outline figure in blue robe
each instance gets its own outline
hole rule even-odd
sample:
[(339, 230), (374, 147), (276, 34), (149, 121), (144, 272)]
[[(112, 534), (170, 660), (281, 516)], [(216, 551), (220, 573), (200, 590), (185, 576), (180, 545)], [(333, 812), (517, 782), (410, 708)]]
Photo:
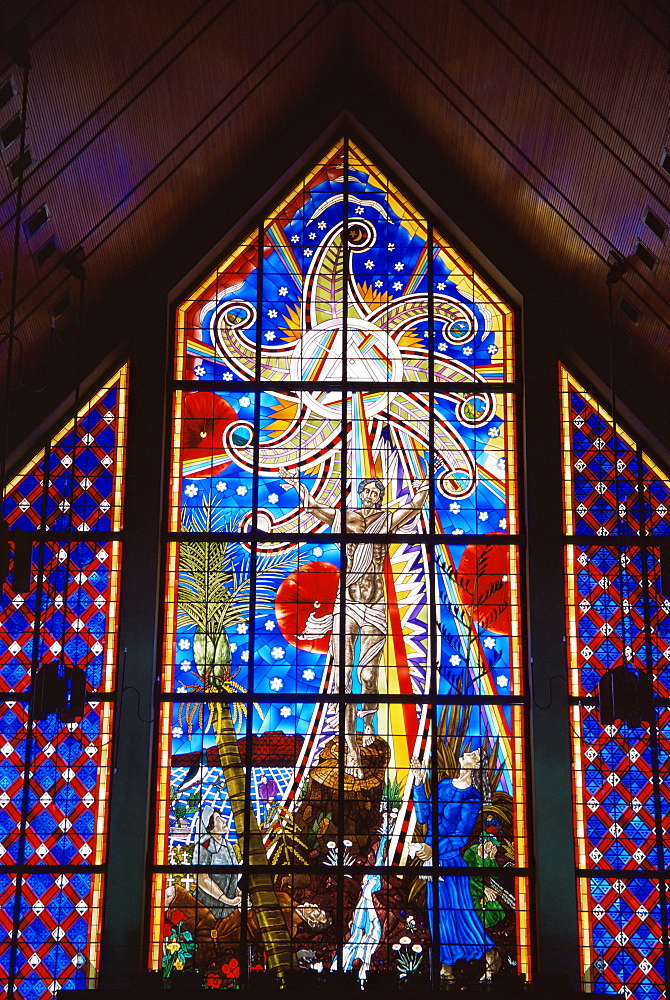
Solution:
[[(484, 753), (478, 749), (459, 757), (460, 773), (456, 778), (439, 781), (437, 788), (437, 858), (433, 846), (433, 822), (431, 801), (426, 795), (424, 783), (426, 771), (416, 758), (411, 761), (414, 781), (413, 799), (418, 822), (427, 826), (426, 841), (415, 846), (415, 855), (429, 865), (436, 864), (453, 868), (468, 868), (462, 856), (471, 838), (483, 806), (482, 783), (489, 784), (482, 774), (489, 764)], [(487, 959), (483, 979), (499, 969), (501, 958), (485, 929), (473, 903), (468, 874), (444, 875), (438, 879), (439, 935), (439, 954), (442, 967), (441, 974), (444, 979), (453, 979), (452, 966), (459, 960)], [(434, 914), (434, 880), (430, 878), (427, 885), (427, 902), (431, 933), (435, 939)]]

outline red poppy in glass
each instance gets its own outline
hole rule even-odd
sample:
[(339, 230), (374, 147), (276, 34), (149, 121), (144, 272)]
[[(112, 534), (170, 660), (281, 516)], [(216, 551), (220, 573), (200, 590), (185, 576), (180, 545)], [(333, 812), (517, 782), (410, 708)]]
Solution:
[(240, 969), (238, 959), (232, 957), (229, 962), (222, 965), (222, 971), (227, 978), (236, 978), (240, 976)]
[(223, 435), (227, 427), (239, 419), (237, 414), (231, 405), (215, 393), (209, 392), (201, 392), (188, 394), (184, 399), (182, 415), (182, 457), (185, 477), (192, 479), (206, 478), (219, 474), (229, 465), (231, 460), (223, 453)]
[(457, 577), (463, 603), (469, 609), (473, 622), (484, 629), (496, 634), (503, 635), (509, 634), (510, 622), (510, 610), (509, 553), (507, 545), (479, 545), (468, 545), (462, 555), (458, 566)]
[(275, 600), (275, 612), (280, 629), (285, 639), (294, 646), (305, 651), (321, 654), (328, 651), (332, 624), (332, 617), (337, 597), (339, 581), (339, 570), (334, 565), (324, 562), (307, 563), (288, 576), (280, 585)]

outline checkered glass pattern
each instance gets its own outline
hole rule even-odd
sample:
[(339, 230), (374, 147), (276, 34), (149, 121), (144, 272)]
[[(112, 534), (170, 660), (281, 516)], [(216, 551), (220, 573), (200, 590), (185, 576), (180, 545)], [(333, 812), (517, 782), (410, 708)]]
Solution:
[(613, 993), (637, 1000), (659, 1000), (665, 996), (665, 968), (662, 939), (659, 932), (662, 921), (661, 903), (658, 880), (638, 877), (630, 878), (605, 876), (580, 879), (581, 916), (584, 949), (591, 961), (587, 968), (587, 977), (594, 993)]
[(92, 691), (110, 690), (113, 646), (114, 608), (118, 586), (119, 565), (117, 541), (101, 541), (92, 542), (45, 542), (33, 546), (30, 590), (23, 594), (14, 593), (10, 582), (5, 584), (0, 603), (0, 692), (24, 692), (29, 688), (34, 647), (35, 642), (40, 663), (61, 659), (67, 665), (81, 665), (86, 667), (88, 687)]
[(46, 521), (51, 530), (68, 527), (84, 530), (110, 530), (112, 526), (110, 512), (115, 499), (115, 465), (118, 461), (115, 409), (118, 389), (113, 387), (96, 403), (80, 416), (75, 426), (54, 444), (50, 457), (50, 486), (46, 502)]
[[(620, 426), (615, 427), (609, 414), (565, 370), (561, 372), (565, 461), (565, 523), (572, 531), (566, 546), (566, 600), (572, 721), (574, 814), (584, 983), (593, 992), (615, 992), (637, 1000), (664, 996), (665, 969), (662, 943), (667, 932), (667, 869), (670, 804), (667, 785), (670, 720), (667, 701), (670, 691), (670, 598), (661, 591), (660, 552), (655, 538), (668, 533), (669, 478)], [(601, 725), (597, 700), (599, 679), (608, 671), (623, 666), (640, 677), (652, 676), (656, 703), (653, 723)], [(607, 543), (596, 546), (582, 537), (600, 535)], [(598, 868), (603, 877), (588, 874)]]
[(571, 623), (577, 643), (579, 683), (573, 695), (593, 695), (604, 672), (624, 662), (638, 670), (644, 662), (645, 652), (643, 556), (639, 548), (618, 549), (604, 546), (574, 546), (569, 553), (568, 565), (574, 576), (575, 584), (575, 606), (570, 609), (573, 616)]
[(71, 421), (55, 435), (47, 449), (38, 453), (8, 485), (4, 508), (4, 516), (12, 529), (29, 530), (43, 526), (50, 530), (107, 531), (121, 528), (123, 466), (125, 454), (125, 405), (127, 370), (124, 366), (105, 387), (80, 408), (75, 420)]
[[(5, 863), (76, 865), (96, 863), (103, 852), (103, 838), (96, 827), (106, 783), (107, 747), (101, 745), (101, 728), (109, 729), (109, 705), (87, 706), (83, 719), (63, 725), (53, 714), (29, 727), (27, 704), (0, 705), (0, 728), (6, 740), (0, 747), (0, 807), (0, 859)], [(30, 761), (27, 786), (25, 780), (25, 759)], [(22, 814), (25, 818), (25, 832), (21, 827)]]
[(643, 493), (643, 502), (645, 529), (649, 534), (658, 535), (670, 535), (670, 482), (667, 475), (653, 463), (644, 456), (641, 465), (644, 488)]
[(655, 801), (656, 790), (653, 778), (655, 753), (658, 753), (661, 772), (668, 772), (667, 746), (662, 741), (656, 750), (652, 745), (648, 724), (632, 727), (623, 724), (602, 727), (597, 710), (590, 706), (574, 706), (574, 724), (581, 737), (575, 741), (575, 770), (579, 775), (577, 783), (576, 808), (584, 827), (584, 838), (579, 842), (580, 862), (579, 867), (609, 869), (655, 869), (659, 867), (658, 838)]
[(615, 433), (607, 413), (601, 408), (597, 408), (581, 393), (573, 389), (570, 395), (570, 435), (573, 467), (572, 504), (575, 517), (575, 534), (606, 535), (614, 534), (619, 529), (626, 534), (639, 534), (640, 524), (638, 489), (638, 457), (626, 436), (620, 432)]
[(45, 463), (44, 452), (40, 451), (36, 457), (25, 467), (17, 478), (9, 484), (4, 503), (4, 518), (12, 529), (26, 531), (39, 528), (43, 519), (45, 472)]
[[(0, 968), (4, 983), (13, 982), (13, 996), (21, 1000), (39, 1000), (50, 997), (62, 989), (85, 989), (90, 983), (91, 963), (94, 959), (91, 926), (98, 923), (101, 894), (101, 876), (84, 873), (58, 874), (42, 872), (28, 875), (19, 881), (16, 876), (0, 876), (0, 904), (9, 917), (17, 916), (12, 930), (5, 925), (0, 932)], [(19, 904), (15, 914), (17, 887)]]
[[(95, 984), (106, 830), (106, 809), (111, 751), (117, 607), (120, 568), (122, 515), (127, 371), (125, 366), (110, 379), (23, 469), (9, 484), (3, 512), (12, 532), (21, 532), (32, 541), (29, 589), (16, 593), (12, 572), (0, 593), (0, 994), (31, 1000), (53, 995), (62, 988), (85, 988)], [(40, 721), (33, 718), (30, 696), (36, 668), (49, 663), (85, 670), (88, 701), (82, 718), (65, 723), (53, 712)]]

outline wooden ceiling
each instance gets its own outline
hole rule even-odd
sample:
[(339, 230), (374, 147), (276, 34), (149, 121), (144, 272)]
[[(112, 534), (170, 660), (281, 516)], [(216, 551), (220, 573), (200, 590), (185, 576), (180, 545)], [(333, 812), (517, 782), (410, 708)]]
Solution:
[[(26, 137), (32, 161), (24, 173), (20, 227), (16, 227), (17, 184), (10, 175), (21, 141), (9, 138), (21, 105), (24, 72), (6, 51), (0, 54), (0, 86), (10, 80), (14, 93), (0, 110), (1, 159), (0, 182), (0, 332), (10, 331), (16, 238), (17, 249), (10, 447), (14, 447), (69, 394), (83, 374), (140, 334), (143, 297), (158, 297), (163, 324), (169, 290), (252, 208), (344, 111), (368, 131), (525, 296), (541, 294), (562, 332), (562, 348), (576, 351), (608, 380), (608, 259), (613, 249), (629, 262), (626, 274), (612, 289), (617, 392), (668, 443), (665, 390), (670, 383), (670, 273), (664, 227), (670, 225), (670, 8), (660, 0), (206, 0), (4, 0), (2, 14), (6, 46), (14, 55), (22, 24), (30, 37)], [(75, 346), (80, 283), (66, 265), (74, 248), (83, 248), (86, 278), (82, 342)], [(43, 205), (49, 219), (30, 236), (25, 225)]]

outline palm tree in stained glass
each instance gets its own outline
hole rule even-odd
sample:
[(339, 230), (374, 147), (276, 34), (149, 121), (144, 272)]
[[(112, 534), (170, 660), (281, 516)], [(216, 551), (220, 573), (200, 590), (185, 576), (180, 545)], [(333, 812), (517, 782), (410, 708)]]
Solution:
[[(201, 541), (183, 541), (180, 546), (181, 575), (178, 596), (178, 624), (195, 625), (196, 631), (193, 641), (194, 658), (201, 682), (196, 689), (212, 697), (209, 702), (182, 706), (190, 732), (197, 713), (202, 728), (213, 730), (239, 843), (248, 844), (249, 878), (249, 895), (261, 932), (269, 968), (281, 972), (290, 966), (290, 938), (270, 873), (254, 870), (269, 863), (264, 842), (253, 810), (244, 808), (246, 795), (244, 768), (239, 749), (237, 726), (243, 721), (245, 709), (235, 699), (245, 691), (232, 675), (230, 644), (226, 630), (241, 621), (249, 612), (251, 577), (248, 564), (239, 558), (239, 547), (234, 543), (214, 537)], [(286, 573), (287, 555), (261, 557), (257, 570), (255, 593), (256, 612), (264, 605), (272, 606), (276, 587), (272, 586), (274, 575)], [(220, 516), (206, 500), (201, 507), (188, 513), (184, 525), (186, 531), (213, 532), (221, 531)]]

